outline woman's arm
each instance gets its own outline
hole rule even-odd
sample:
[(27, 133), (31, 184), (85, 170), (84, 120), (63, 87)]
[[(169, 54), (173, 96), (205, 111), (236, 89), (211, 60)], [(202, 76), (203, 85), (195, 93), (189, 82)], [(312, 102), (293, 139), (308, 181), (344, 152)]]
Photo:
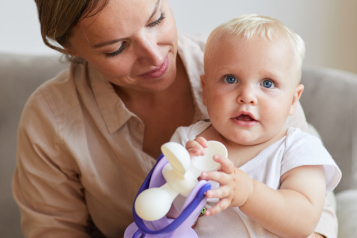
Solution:
[(90, 237), (85, 233), (85, 228), (87, 224), (88, 214), (83, 193), (83, 188), (77, 175), (74, 170), (74, 166), (70, 158), (64, 151), (59, 134), (60, 129), (54, 116), (45, 98), (38, 90), (31, 98), (24, 110), (20, 124), (18, 134), (18, 140), (17, 161), (16, 170), (13, 179), (13, 194), (16, 201), (20, 207), (22, 228), (25, 237), (30, 238), (53, 237), (64, 237), (68, 238), (75, 237)]

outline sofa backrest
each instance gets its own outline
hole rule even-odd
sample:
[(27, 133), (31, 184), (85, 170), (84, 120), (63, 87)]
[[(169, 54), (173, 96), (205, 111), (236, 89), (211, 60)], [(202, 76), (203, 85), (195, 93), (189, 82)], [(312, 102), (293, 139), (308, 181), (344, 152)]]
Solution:
[(70, 66), (60, 62), (60, 56), (28, 56), (5, 54), (0, 54), (0, 189), (1, 193), (0, 200), (0, 237), (23, 237), (21, 232), (20, 223), (20, 215), (19, 210), (12, 197), (11, 188), (11, 182), (16, 162), (16, 133), (22, 110), (27, 100), (33, 91), (41, 84), (45, 81), (53, 77), (62, 70)]
[(323, 68), (315, 68), (304, 67), (301, 82), (306, 86), (300, 100), (308, 122), (316, 128), (320, 135), (325, 146), (332, 156), (342, 171), (342, 179), (335, 191), (336, 192), (352, 188), (357, 189), (357, 75), (342, 71)]

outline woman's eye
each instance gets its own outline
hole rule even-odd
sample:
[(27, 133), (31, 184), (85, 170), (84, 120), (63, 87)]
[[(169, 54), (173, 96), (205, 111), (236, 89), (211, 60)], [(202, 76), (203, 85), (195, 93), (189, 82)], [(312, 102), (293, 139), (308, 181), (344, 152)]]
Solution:
[(148, 23), (148, 27), (153, 27), (161, 23), (161, 21), (165, 18), (164, 13), (161, 13), (160, 17), (155, 21), (149, 24)]
[(125, 40), (121, 45), (119, 49), (116, 51), (111, 53), (107, 53), (105, 54), (107, 58), (108, 57), (113, 57), (119, 54), (124, 50), (125, 50), (127, 46), (127, 42)]
[(265, 80), (260, 84), (265, 88), (274, 88), (275, 86), (274, 82), (271, 80)]
[(229, 84), (233, 84), (238, 82), (236, 78), (234, 76), (230, 75), (226, 76), (223, 78), (223, 80), (224, 82)]

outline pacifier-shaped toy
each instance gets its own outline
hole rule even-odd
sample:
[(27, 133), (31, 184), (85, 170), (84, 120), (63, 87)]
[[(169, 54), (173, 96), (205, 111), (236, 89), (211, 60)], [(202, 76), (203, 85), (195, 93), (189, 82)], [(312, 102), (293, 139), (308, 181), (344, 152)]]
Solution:
[(208, 146), (205, 150), (205, 155), (191, 158), (187, 150), (180, 144), (173, 142), (166, 143), (161, 148), (162, 151), (169, 163), (164, 166), (162, 170), (162, 174), (166, 181), (166, 183), (160, 187), (146, 189), (137, 196), (135, 203), (135, 210), (138, 216), (144, 220), (149, 221), (153, 221), (158, 220), (166, 215), (172, 206), (174, 200), (179, 194), (187, 198), (198, 183), (198, 178), (203, 171), (214, 171), (220, 169), (220, 164), (213, 160), (213, 155), (219, 155), (227, 157), (227, 149), (222, 143), (215, 141), (208, 141)]
[[(192, 228), (192, 226), (201, 212), (207, 200), (205, 196), (206, 191), (211, 189), (211, 184), (204, 180), (198, 181), (197, 179), (203, 171), (213, 171), (219, 169), (221, 165), (213, 161), (213, 155), (221, 155), (227, 157), (227, 150), (224, 145), (219, 142), (213, 141), (208, 141), (208, 146), (205, 150), (205, 155), (192, 158), (191, 160), (187, 150), (179, 144), (170, 142), (163, 145), (161, 149), (163, 153), (158, 159), (156, 163), (147, 176), (137, 194), (132, 210), (134, 222), (129, 225), (125, 231), (124, 238), (155, 238), (159, 237), (166, 238), (198, 238), (197, 234)], [(172, 204), (179, 214), (175, 219), (166, 216)]]

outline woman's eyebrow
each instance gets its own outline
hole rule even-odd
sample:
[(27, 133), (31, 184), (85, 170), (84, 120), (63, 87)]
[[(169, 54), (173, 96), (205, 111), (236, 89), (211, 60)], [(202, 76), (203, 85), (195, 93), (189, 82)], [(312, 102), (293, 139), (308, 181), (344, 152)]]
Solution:
[[(117, 40), (113, 40), (106, 42), (100, 43), (93, 46), (94, 49), (100, 48), (104, 46), (114, 44), (122, 40), (123, 39), (115, 39)], [(154, 16), (157, 11), (161, 0), (158, 0), (156, 3), (153, 11), (147, 22), (149, 22), (152, 17)]]

